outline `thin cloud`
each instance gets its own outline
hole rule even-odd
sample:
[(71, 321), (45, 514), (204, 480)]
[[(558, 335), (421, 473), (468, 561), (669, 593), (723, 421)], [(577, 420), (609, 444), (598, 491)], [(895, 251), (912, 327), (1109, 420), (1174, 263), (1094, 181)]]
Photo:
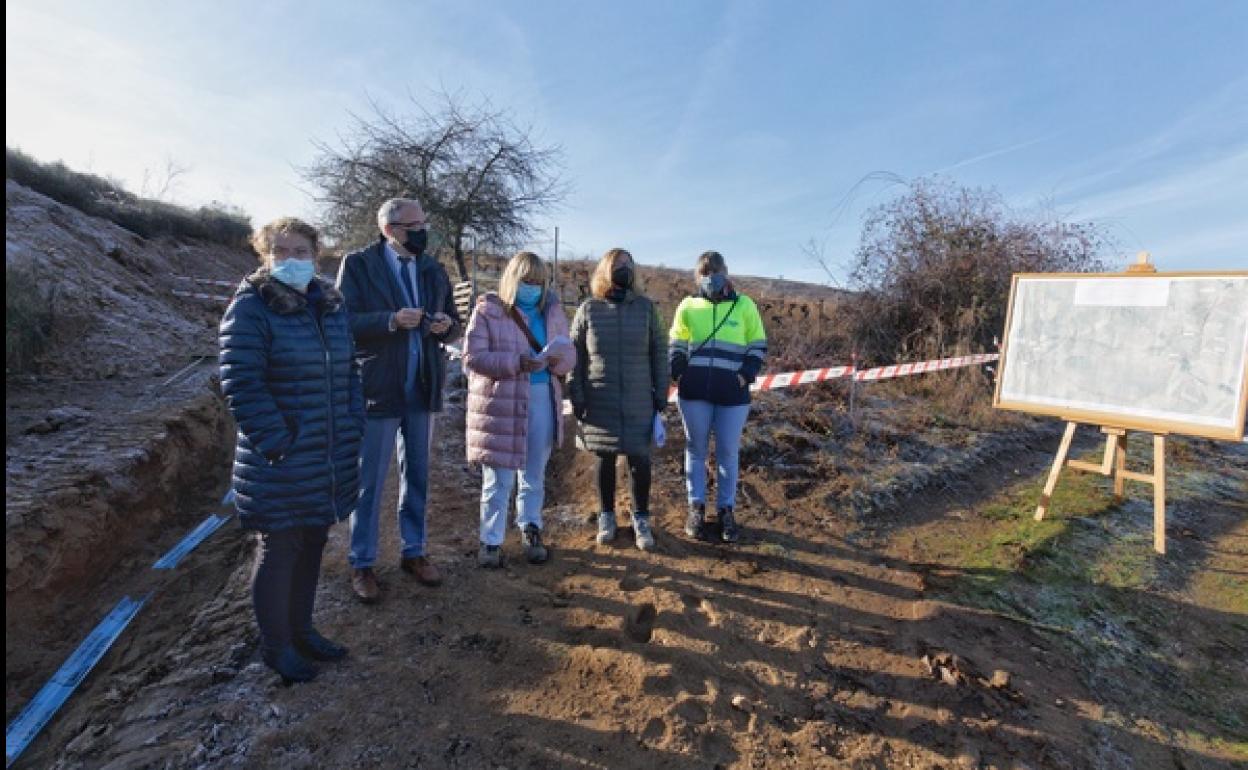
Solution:
[[(1213, 198), (1220, 200), (1227, 198), (1230, 190), (1246, 191), (1248, 176), (1248, 144), (1194, 166), (1184, 165), (1180, 168), (1172, 168), (1163, 173), (1070, 202), (1086, 216), (1096, 218), (1113, 216), (1163, 204), (1171, 204), (1185, 208), (1199, 207), (1203, 201)], [(1178, 166), (1182, 161), (1177, 159), (1173, 166)]]
[(949, 166), (936, 170), (935, 174), (944, 174), (987, 160), (1016, 152), (1036, 145), (1058, 136), (1062, 132), (1054, 132), (1043, 136), (971, 157), (957, 162)]

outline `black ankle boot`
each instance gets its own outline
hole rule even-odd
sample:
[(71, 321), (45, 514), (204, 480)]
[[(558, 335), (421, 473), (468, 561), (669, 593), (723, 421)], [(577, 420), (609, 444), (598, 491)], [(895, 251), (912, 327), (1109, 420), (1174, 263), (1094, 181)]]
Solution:
[(266, 651), (262, 655), (264, 662), (281, 676), (283, 683), (288, 685), (295, 682), (309, 682), (317, 676), (317, 669), (309, 662), (292, 646), (286, 646), (275, 652)]
[(721, 527), (721, 539), (727, 543), (736, 543), (739, 539), (740, 531), (736, 522), (733, 508), (729, 507), (722, 507), (718, 509), (718, 516)]
[(326, 638), (314, 629), (310, 629), (306, 634), (295, 640), (294, 647), (305, 658), (315, 661), (336, 661), (345, 658), (348, 653), (347, 648)]

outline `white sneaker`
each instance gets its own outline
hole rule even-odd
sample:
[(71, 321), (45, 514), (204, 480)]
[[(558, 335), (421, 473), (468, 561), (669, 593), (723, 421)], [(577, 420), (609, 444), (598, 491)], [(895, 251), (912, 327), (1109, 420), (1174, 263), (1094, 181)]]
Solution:
[(617, 526), (614, 512), (601, 512), (598, 517), (598, 532), (596, 538), (598, 544), (603, 545), (607, 545), (615, 539), (617, 531)]
[(655, 539), (650, 524), (650, 518), (649, 514), (633, 513), (632, 520), (636, 547), (640, 550), (649, 552), (654, 550), (655, 546)]

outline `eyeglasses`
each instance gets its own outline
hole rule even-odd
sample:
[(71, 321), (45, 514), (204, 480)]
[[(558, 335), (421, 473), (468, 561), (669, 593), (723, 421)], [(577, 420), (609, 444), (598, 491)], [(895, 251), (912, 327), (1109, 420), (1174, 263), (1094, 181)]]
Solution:
[(315, 255), (312, 249), (303, 246), (292, 248), (278, 246), (274, 246), (270, 253), (273, 258), (277, 260), (283, 260), (292, 258), (301, 259), (313, 259)]
[(407, 229), (427, 229), (428, 225), (427, 221), (399, 222), (389, 222), (390, 225)]

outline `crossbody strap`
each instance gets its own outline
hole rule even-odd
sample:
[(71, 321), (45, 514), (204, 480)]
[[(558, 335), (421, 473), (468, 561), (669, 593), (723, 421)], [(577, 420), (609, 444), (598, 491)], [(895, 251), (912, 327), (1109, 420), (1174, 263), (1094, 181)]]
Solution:
[(543, 349), (530, 329), (524, 319), (522, 315), (515, 305), (507, 305), (507, 312), (523, 333), (534, 352), (540, 353)]
[[(739, 299), (739, 295), (733, 299), (732, 304), (725, 315), (718, 323), (707, 338), (689, 355), (688, 360), (692, 360), (707, 344), (714, 339), (716, 334), (726, 322), (735, 308)], [(715, 306), (712, 303), (712, 308)]]

